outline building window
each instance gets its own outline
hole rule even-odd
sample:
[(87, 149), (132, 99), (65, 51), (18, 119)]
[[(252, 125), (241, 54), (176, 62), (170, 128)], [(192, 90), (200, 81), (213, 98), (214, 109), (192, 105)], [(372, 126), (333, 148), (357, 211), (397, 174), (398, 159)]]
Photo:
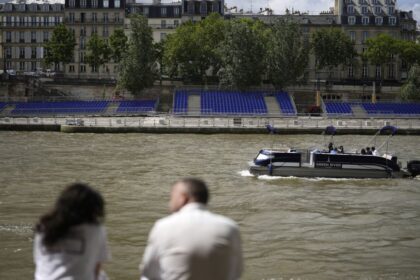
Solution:
[(378, 25), (382, 25), (383, 21), (383, 18), (381, 17), (376, 17), (375, 20), (375, 24)]
[(114, 3), (114, 7), (116, 8), (120, 8), (120, 0), (115, 0)]
[(362, 34), (362, 43), (366, 43), (366, 41), (368, 38), (368, 31), (363, 31)]
[(85, 22), (85, 13), (81, 13), (80, 16), (80, 22), (83, 23)]
[(24, 59), (25, 57), (25, 48), (24, 47), (20, 47), (19, 50), (19, 58)]
[(84, 26), (80, 29), (80, 35), (81, 37), (86, 36), (86, 30)]
[(20, 43), (24, 43), (25, 41), (25, 32), (24, 31), (20, 31), (19, 34), (19, 41)]
[(32, 61), (34, 62), (31, 62), (31, 71), (34, 71), (35, 72), (37, 67), (36, 66), (36, 62)]
[(354, 69), (353, 65), (349, 65), (348, 68), (348, 76), (349, 78), (353, 78), (354, 76)]
[(19, 16), (19, 26), (23, 26), (21, 27), (25, 26), (25, 17), (21, 16), (20, 18)]
[(97, 26), (92, 26), (92, 29), (91, 36), (95, 34), (97, 34)]
[(375, 77), (378, 79), (382, 78), (381, 77), (381, 67), (380, 65), (376, 65)]
[(161, 15), (162, 17), (166, 17), (167, 13), (167, 8), (166, 7), (162, 7), (161, 10)]
[(84, 65), (80, 65), (80, 73), (85, 73), (86, 71), (86, 66)]
[(97, 21), (97, 13), (92, 13), (92, 22), (96, 23)]
[(97, 8), (98, 6), (98, 0), (92, 0), (91, 4), (92, 2), (92, 8)]
[(12, 21), (11, 16), (6, 16), (6, 26), (12, 26)]
[(80, 52), (80, 62), (83, 63), (84, 63), (85, 59), (84, 58), (84, 52)]
[(6, 47), (5, 52), (6, 50), (6, 57), (7, 59), (11, 59), (12, 57), (12, 51), (11, 47)]
[(392, 6), (391, 6), (389, 7), (388, 8), (388, 13), (389, 15), (393, 15), (395, 10), (393, 9), (396, 9)]
[(363, 64), (362, 69), (362, 78), (368, 78), (368, 66), (367, 64)]
[(396, 25), (396, 18), (394, 17), (389, 17), (389, 25)]
[(350, 25), (354, 25), (356, 21), (356, 18), (353, 16), (349, 16), (348, 19), (348, 24)]
[(368, 14), (368, 7), (366, 6), (362, 6), (361, 10), (362, 12), (362, 14)]
[(43, 18), (44, 22), (44, 26), (49, 26), (49, 18), (50, 17), (46, 16)]
[(119, 13), (115, 13), (114, 16), (114, 21), (116, 22), (120, 22), (120, 17)]
[(85, 49), (85, 38), (81, 37), (80, 40), (80, 49), (83, 50)]
[(55, 16), (54, 19), (54, 24), (55, 26), (60, 24), (61, 20), (59, 16)]
[(48, 42), (49, 38), (49, 32), (48, 31), (44, 31), (43, 34), (43, 40), (44, 42)]
[(362, 17), (362, 24), (364, 25), (368, 25), (369, 23), (369, 17)]
[(374, 5), (379, 4), (379, 1), (377, 0), (372, 0), (372, 4)]
[(84, 0), (80, 0), (80, 7), (82, 8), (86, 8), (86, 2), (88, 1)]
[(388, 67), (388, 78), (390, 79), (394, 79), (395, 77), (395, 65), (393, 64), (389, 64)]
[(166, 39), (167, 35), (166, 33), (160, 33), (160, 39), (161, 41)]
[(103, 6), (104, 8), (108, 8), (109, 6), (109, 0), (104, 0), (103, 2)]
[(31, 43), (36, 43), (36, 31), (31, 31)]
[(143, 10), (143, 14), (144, 16), (148, 16), (149, 14), (149, 7), (144, 7)]
[(177, 27), (179, 26), (179, 20), (174, 20), (174, 26)]
[(180, 12), (180, 9), (177, 7), (175, 7), (174, 10), (174, 16), (179, 16)]
[(30, 3), (29, 9), (30, 11), (35, 12), (37, 11), (37, 4), (33, 3), (31, 5)]
[(74, 8), (75, 6), (75, 0), (69, 0), (69, 6), (70, 8)]
[(166, 20), (161, 20), (161, 28), (166, 28)]
[(382, 10), (380, 6), (375, 6), (375, 14), (381, 14)]
[(108, 26), (103, 26), (103, 37), (108, 37), (109, 33)]
[(104, 13), (103, 16), (103, 21), (104, 23), (108, 23), (109, 22), (108, 13)]
[(31, 16), (31, 26), (36, 26), (36, 21), (37, 23), (36, 17), (37, 16)]
[(356, 38), (356, 34), (355, 31), (351, 31), (349, 32), (350, 40), (353, 42), (355, 42)]
[(74, 23), (75, 21), (75, 15), (72, 11), (70, 14), (69, 12), (69, 21), (70, 23)]
[(31, 58), (34, 59), (35, 59), (37, 55), (36, 56), (37, 51), (36, 53), (36, 47), (32, 47), (31, 50)]
[(19, 62), (19, 70), (21, 71), (25, 71), (25, 62)]
[(349, 5), (347, 8), (348, 15), (349, 14), (354, 14), (354, 6), (353, 5)]
[(74, 73), (75, 72), (75, 68), (74, 65), (70, 65), (69, 67), (69, 71), (70, 73)]
[(6, 43), (11, 43), (12, 39), (11, 41), (12, 36), (11, 31), (6, 31)]
[(94, 66), (91, 66), (91, 72), (93, 73), (97, 73), (98, 72), (98, 68), (95, 64)]

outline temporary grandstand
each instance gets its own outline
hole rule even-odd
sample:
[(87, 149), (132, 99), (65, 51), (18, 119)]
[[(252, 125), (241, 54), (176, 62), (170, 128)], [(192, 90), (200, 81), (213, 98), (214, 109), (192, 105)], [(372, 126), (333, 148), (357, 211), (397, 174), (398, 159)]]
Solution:
[(379, 102), (375, 103), (361, 102), (324, 102), (323, 110), (328, 117), (380, 117), (384, 118), (391, 117), (420, 117), (420, 103), (412, 103), (390, 102)]
[(63, 101), (51, 102), (47, 101), (21, 102), (0, 102), (0, 115), (14, 117), (37, 116), (69, 116), (84, 115), (82, 116), (97, 115), (103, 116), (110, 115), (135, 115), (152, 114), (156, 113), (159, 100), (138, 100), (116, 101), (107, 101), (102, 100), (98, 101)]
[(175, 91), (173, 101), (173, 114), (183, 116), (187, 115), (191, 116), (195, 116), (199, 115), (204, 116), (280, 116), (285, 117), (297, 115), (297, 111), (292, 97), (286, 92), (251, 91), (247, 92), (239, 91), (207, 90), (189, 90), (181, 89)]

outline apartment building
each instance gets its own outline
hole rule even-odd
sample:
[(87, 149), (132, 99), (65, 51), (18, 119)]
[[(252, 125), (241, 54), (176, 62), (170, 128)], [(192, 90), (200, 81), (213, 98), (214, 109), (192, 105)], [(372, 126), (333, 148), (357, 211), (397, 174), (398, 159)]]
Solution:
[[(5, 3), (0, 8), (0, 18), (1, 50), (0, 69), (14, 70), (18, 73), (33, 72), (45, 66), (42, 63), (44, 52), (43, 44), (51, 38), (54, 27), (63, 22), (64, 11), (64, 5), (58, 3), (54, 4), (45, 3), (41, 4), (34, 3), (24, 4)], [(60, 70), (60, 65), (53, 66), (56, 70)]]
[(163, 2), (159, 0), (145, 1), (137, 3), (133, 0), (128, 0), (127, 7), (126, 30), (129, 30), (129, 23), (130, 25), (129, 14), (141, 14), (148, 18), (148, 22), (153, 31), (153, 38), (155, 42), (159, 42), (165, 39), (168, 34), (174, 33), (176, 28), (183, 22), (190, 20), (195, 21), (200, 21), (211, 13), (216, 12), (223, 15), (224, 11), (224, 1), (216, 0), (218, 1), (207, 1), (203, 0), (187, 1), (187, 0), (168, 2)]
[(76, 40), (76, 45), (74, 53), (74, 58), (72, 62), (66, 65), (65, 75), (70, 78), (102, 78), (115, 79), (118, 72), (118, 65), (112, 61), (104, 65), (97, 68), (89, 66), (86, 62), (85, 58), (87, 53), (87, 44), (94, 33), (107, 40), (116, 28), (124, 29), (124, 23), (126, 3), (125, 0), (65, 0), (64, 18), (65, 25), (74, 33)]

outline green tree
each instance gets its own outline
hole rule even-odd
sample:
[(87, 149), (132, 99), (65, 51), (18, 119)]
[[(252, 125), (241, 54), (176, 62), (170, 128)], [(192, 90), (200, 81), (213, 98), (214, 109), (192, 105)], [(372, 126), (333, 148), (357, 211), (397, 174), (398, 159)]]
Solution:
[(176, 32), (168, 37), (164, 44), (164, 48), (163, 63), (171, 77), (180, 76), (184, 78), (184, 80), (198, 82), (206, 82), (207, 71), (214, 71), (210, 75), (216, 73), (220, 67), (220, 58), (217, 49), (224, 36), (224, 29), (225, 23), (223, 19), (220, 15), (213, 13), (200, 22), (196, 23), (189, 21), (177, 28)]
[[(384, 65), (392, 61), (393, 55), (398, 54), (398, 42), (390, 36), (386, 34), (381, 34), (374, 38), (371, 38), (366, 41), (367, 49), (362, 56), (367, 60), (373, 65), (379, 65), (382, 70)], [(382, 79), (383, 74), (380, 78)]]
[(406, 100), (416, 100), (416, 101), (420, 100), (420, 67), (417, 63), (410, 68), (410, 69), (407, 80), (403, 86), (401, 87), (401, 91), (400, 93), (401, 99)]
[(111, 54), (111, 50), (109, 46), (107, 44), (104, 39), (101, 38), (95, 33), (90, 39), (87, 44), (87, 47), (86, 62), (99, 73), (99, 67), (103, 65), (109, 61)]
[(145, 88), (152, 86), (156, 77), (156, 53), (153, 45), (152, 30), (148, 25), (147, 17), (139, 15), (134, 15), (130, 17), (131, 23), (131, 35), (130, 33), (128, 48), (121, 61), (120, 68), (118, 86), (126, 89), (137, 95)]
[(406, 62), (407, 66), (408, 70), (409, 69), (415, 64), (416, 64), (420, 65), (420, 44), (416, 44), (415, 42), (411, 41), (398, 40), (395, 44), (396, 44), (397, 53), (398, 53), (400, 59)]
[(289, 18), (277, 21), (273, 26), (267, 50), (267, 59), (269, 79), (276, 89), (282, 89), (290, 85), (298, 84), (304, 77), (304, 73), (308, 62), (309, 49), (302, 39), (302, 33), (298, 24)]
[(218, 74), (221, 85), (236, 88), (243, 90), (251, 86), (257, 86), (261, 84), (263, 75), (266, 71), (266, 59), (267, 30), (263, 24), (259, 21), (247, 20), (242, 19), (230, 21), (226, 28), (225, 39), (222, 43), (219, 49), (222, 63), (222, 67)]
[(327, 68), (329, 72), (329, 75), (331, 75), (332, 69), (340, 65), (352, 63), (352, 61), (356, 54), (353, 43), (349, 37), (344, 32), (339, 29), (335, 28), (328, 28), (326, 29), (321, 29), (315, 32), (312, 37), (312, 46), (315, 57), (316, 63), (316, 69), (321, 70)]
[(69, 30), (62, 24), (60, 24), (54, 28), (52, 36), (50, 40), (44, 44), (45, 53), (44, 58), (44, 64), (46, 65), (57, 64), (61, 63), (66, 64), (72, 61), (74, 54), (74, 48), (76, 45), (74, 34)]
[(127, 41), (128, 43), (128, 39), (127, 37), (122, 29), (116, 29), (110, 37), (110, 47), (112, 51), (112, 58), (117, 64), (121, 61), (123, 55), (126, 51), (128, 46)]

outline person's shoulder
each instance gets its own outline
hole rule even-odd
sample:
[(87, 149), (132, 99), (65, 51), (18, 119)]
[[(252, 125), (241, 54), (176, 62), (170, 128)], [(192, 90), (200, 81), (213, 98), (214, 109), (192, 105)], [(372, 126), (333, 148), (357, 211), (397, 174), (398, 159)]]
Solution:
[(224, 225), (229, 227), (236, 228), (238, 227), (237, 223), (232, 219), (228, 217), (218, 214), (208, 211), (209, 215), (211, 215), (211, 216), (215, 222), (221, 224), (219, 225)]

